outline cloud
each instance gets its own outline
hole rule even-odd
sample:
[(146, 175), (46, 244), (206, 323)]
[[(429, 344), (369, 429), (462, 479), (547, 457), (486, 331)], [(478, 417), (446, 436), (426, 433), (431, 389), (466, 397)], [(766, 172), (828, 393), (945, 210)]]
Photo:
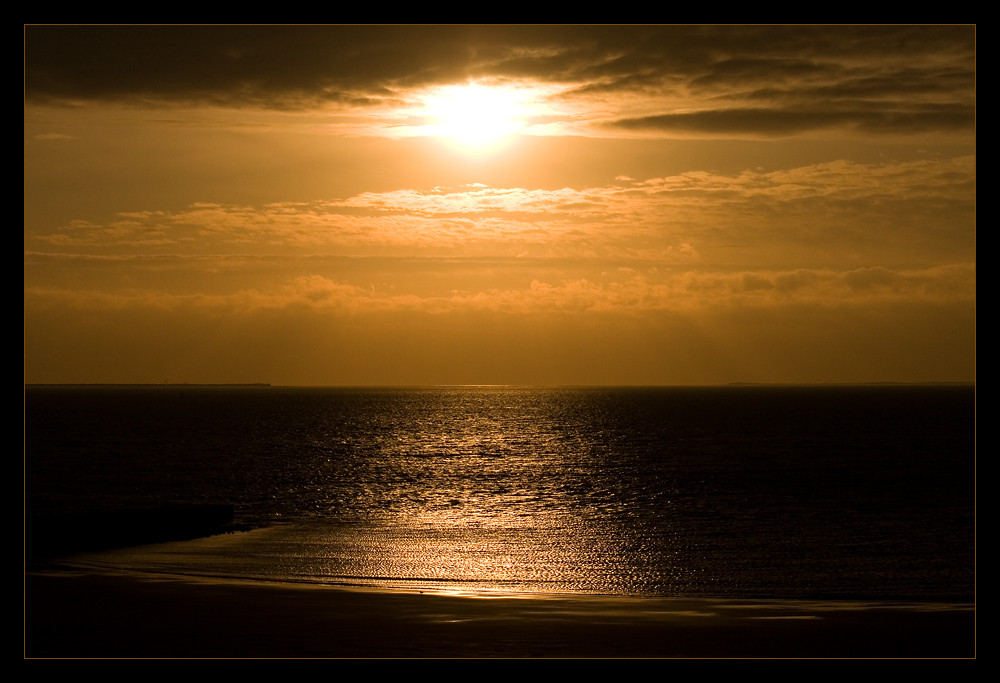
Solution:
[(32, 252), (88, 256), (133, 254), (137, 262), (158, 257), (197, 257), (202, 264), (213, 258), (313, 258), (319, 256), (437, 258), (442, 257), (627, 259), (689, 265), (723, 258), (721, 250), (755, 250), (754, 263), (819, 266), (835, 253), (852, 265), (956, 262), (975, 254), (975, 157), (872, 164), (838, 161), (768, 172), (750, 171), (730, 175), (700, 171), (638, 181), (620, 179), (613, 185), (578, 188), (536, 189), (474, 185), (361, 193), (341, 200), (250, 205), (199, 203), (178, 211), (130, 211), (102, 223), (78, 220), (50, 233), (26, 234)]
[(546, 130), (568, 132), (600, 131), (606, 135), (632, 132), (785, 135), (842, 126), (871, 133), (971, 130), (975, 119), (975, 26), (934, 26), (272, 26), (33, 26), (25, 27), (25, 92), (30, 103), (123, 102), (141, 106), (193, 105), (294, 110), (392, 111), (431, 86), (477, 79), (554, 84), (550, 103), (563, 107), (548, 119), (561, 125)]
[(949, 104), (906, 108), (914, 111), (891, 111), (882, 103), (859, 103), (839, 110), (826, 108), (804, 109), (755, 108), (723, 109), (622, 119), (608, 123), (610, 127), (641, 131), (743, 134), (769, 136), (786, 136), (809, 131), (840, 128), (872, 133), (910, 134), (934, 131), (971, 130), (975, 123), (975, 111), (971, 107)]
[(246, 315), (269, 310), (312, 310), (347, 315), (362, 315), (391, 312), (417, 312), (431, 315), (477, 312), (519, 315), (534, 314), (581, 314), (646, 315), (659, 312), (699, 313), (808, 306), (833, 309), (908, 304), (950, 305), (975, 303), (975, 265), (956, 264), (908, 271), (877, 267), (844, 271), (826, 270), (712, 272), (690, 271), (676, 273), (644, 272), (625, 269), (601, 282), (583, 278), (551, 282), (535, 279), (524, 287), (451, 290), (431, 295), (379, 286), (364, 287), (315, 274), (299, 276), (270, 289), (251, 288), (222, 294), (181, 294), (149, 290), (93, 291), (37, 286), (25, 287), (25, 299), (35, 311), (59, 306), (79, 310), (109, 310), (148, 309), (210, 313), (217, 315)]

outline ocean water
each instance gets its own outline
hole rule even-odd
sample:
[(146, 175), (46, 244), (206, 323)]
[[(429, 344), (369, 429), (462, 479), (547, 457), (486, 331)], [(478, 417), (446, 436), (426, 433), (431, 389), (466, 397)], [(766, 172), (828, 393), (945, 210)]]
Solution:
[(77, 558), (84, 565), (203, 576), (456, 591), (791, 599), (972, 601), (975, 589), (975, 389), (971, 386), (759, 386), (639, 388), (442, 387), (431, 388), (148, 387), (28, 387), (25, 391), (25, 500), (29, 543), (36, 515), (194, 503), (229, 503), (246, 531), (183, 542), (151, 545)]

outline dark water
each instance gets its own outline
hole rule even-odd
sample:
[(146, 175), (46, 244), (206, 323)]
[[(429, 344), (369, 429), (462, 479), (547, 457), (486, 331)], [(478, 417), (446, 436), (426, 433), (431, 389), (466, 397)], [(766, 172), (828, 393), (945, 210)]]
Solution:
[(384, 389), (169, 387), (28, 387), (25, 396), (26, 507), (29, 514), (154, 506), (165, 503), (233, 503), (239, 519), (258, 530), (120, 554), (114, 562), (186, 573), (367, 585), (638, 595), (854, 599), (971, 600), (974, 594), (975, 390), (970, 386), (738, 387), (700, 388), (539, 388), (487, 387)]

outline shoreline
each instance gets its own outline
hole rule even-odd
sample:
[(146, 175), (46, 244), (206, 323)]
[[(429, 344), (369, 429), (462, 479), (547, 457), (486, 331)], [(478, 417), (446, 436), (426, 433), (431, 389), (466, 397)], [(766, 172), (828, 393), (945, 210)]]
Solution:
[(654, 598), (571, 595), (458, 595), (432, 592), (154, 576), (100, 574), (64, 569), (25, 574), (25, 658), (972, 658), (976, 656), (975, 607), (970, 604)]

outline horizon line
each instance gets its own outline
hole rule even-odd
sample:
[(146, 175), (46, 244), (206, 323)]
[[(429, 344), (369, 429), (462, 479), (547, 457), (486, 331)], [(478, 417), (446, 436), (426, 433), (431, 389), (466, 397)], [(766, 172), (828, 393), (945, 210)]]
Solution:
[(245, 387), (274, 388), (503, 388), (507, 387), (540, 388), (657, 388), (702, 387), (767, 386), (884, 386), (975, 385), (977, 380), (943, 380), (939, 381), (874, 381), (852, 382), (758, 382), (740, 381), (716, 383), (656, 384), (611, 383), (582, 384), (570, 383), (450, 383), (399, 384), (385, 383), (361, 384), (274, 384), (266, 382), (164, 382), (160, 383), (142, 382), (40, 382), (24, 383), (24, 388), (35, 387)]

